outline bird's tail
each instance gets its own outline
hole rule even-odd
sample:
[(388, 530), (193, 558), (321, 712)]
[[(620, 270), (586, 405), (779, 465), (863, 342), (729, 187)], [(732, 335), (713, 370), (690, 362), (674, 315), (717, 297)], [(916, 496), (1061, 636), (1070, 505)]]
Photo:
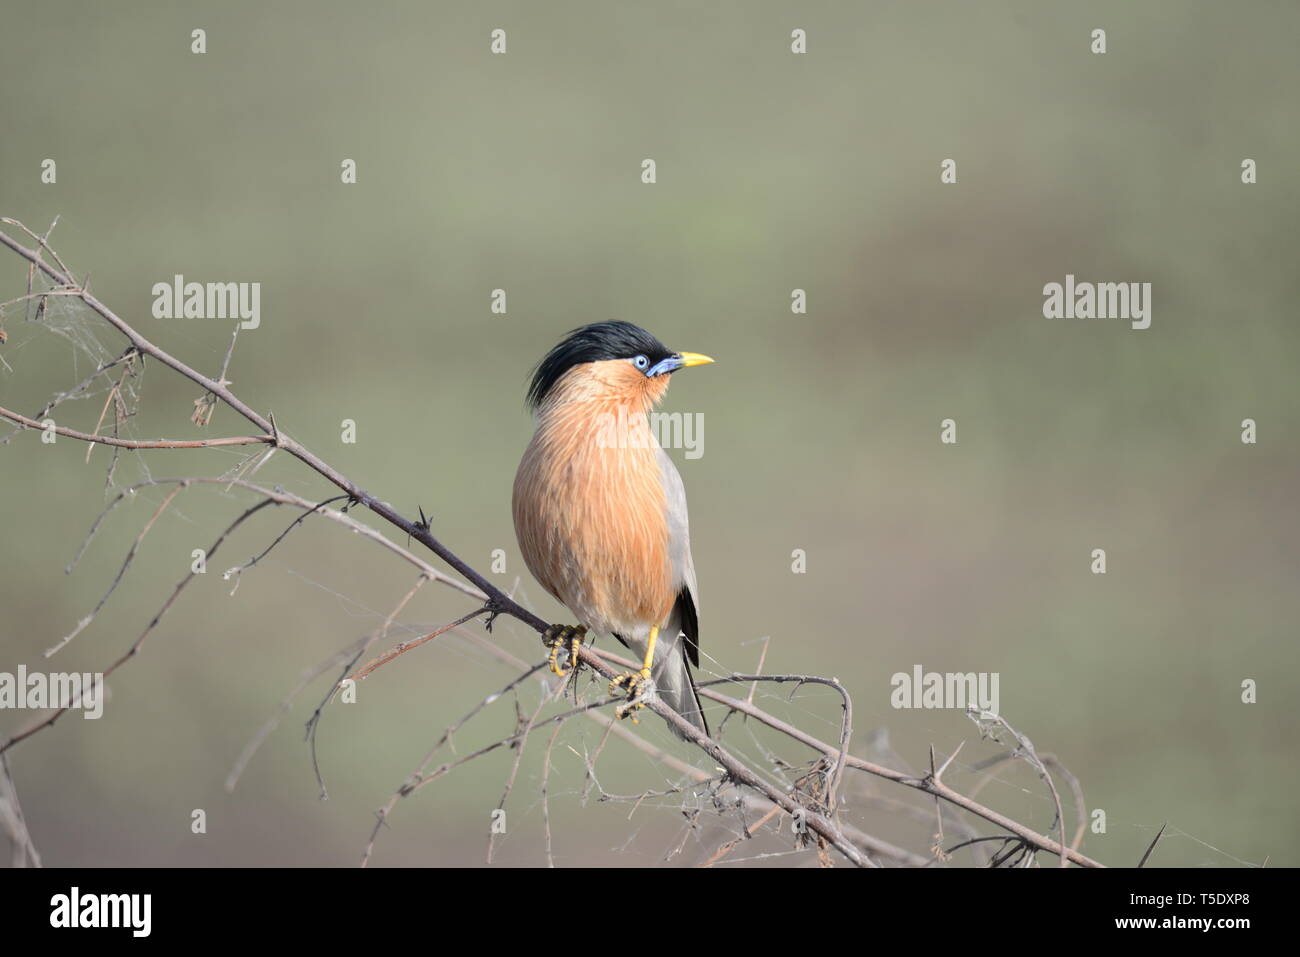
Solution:
[[(709, 730), (692, 674), (681, 644), (663, 665), (655, 680), (658, 693), (662, 700), (681, 715), (686, 721), (708, 736)], [(676, 735), (676, 728), (669, 725)]]

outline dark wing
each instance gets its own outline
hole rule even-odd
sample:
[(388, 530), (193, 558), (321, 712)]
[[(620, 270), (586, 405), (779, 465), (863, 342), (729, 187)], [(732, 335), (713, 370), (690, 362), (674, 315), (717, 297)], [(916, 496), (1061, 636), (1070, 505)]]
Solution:
[(688, 659), (693, 666), (699, 667), (699, 628), (698, 615), (693, 596), (689, 587), (683, 587), (676, 598), (676, 610), (682, 631), (685, 637), (686, 652)]

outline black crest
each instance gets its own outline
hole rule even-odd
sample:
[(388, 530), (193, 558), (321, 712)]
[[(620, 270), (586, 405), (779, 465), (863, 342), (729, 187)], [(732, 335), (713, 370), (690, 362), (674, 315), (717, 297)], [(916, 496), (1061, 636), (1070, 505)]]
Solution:
[(645, 355), (652, 365), (674, 354), (651, 334), (638, 326), (624, 321), (607, 321), (588, 325), (573, 330), (568, 336), (549, 351), (536, 367), (527, 396), (529, 406), (535, 409), (558, 380), (575, 365), (615, 359), (631, 359), (638, 355)]

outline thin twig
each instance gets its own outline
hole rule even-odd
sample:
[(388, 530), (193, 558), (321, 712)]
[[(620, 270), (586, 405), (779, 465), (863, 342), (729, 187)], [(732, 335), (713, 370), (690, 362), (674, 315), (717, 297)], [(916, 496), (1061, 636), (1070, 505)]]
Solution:
[(1162, 836), (1168, 823), (1162, 825), (1155, 837), (1143, 855), (1137, 866), (1139, 869), (1144, 867)]
[(176, 497), (187, 486), (180, 484), (172, 489), (145, 524), (133, 542), (115, 577), (104, 594), (89, 615), (82, 618), (72, 632), (44, 652), (46, 658), (51, 657), (72, 640), (91, 623), (107, 602), (124, 577), (132, 563), (141, 543), (161, 515)]
[(87, 442), (130, 449), (188, 449), (274, 443), (272, 435), (231, 437), (196, 440), (131, 440), (90, 433), (85, 433), (51, 424), (47, 425), (7, 409), (0, 407), (0, 416), (11, 420), (29, 429), (41, 431), (51, 431), (59, 435)]
[(350, 676), (349, 680), (361, 680), (378, 668), (405, 653), (467, 622), (488, 612), (487, 608), (478, 608), (464, 615), (458, 619), (433, 631), (419, 638), (398, 644), (382, 655), (369, 662), (354, 674)]

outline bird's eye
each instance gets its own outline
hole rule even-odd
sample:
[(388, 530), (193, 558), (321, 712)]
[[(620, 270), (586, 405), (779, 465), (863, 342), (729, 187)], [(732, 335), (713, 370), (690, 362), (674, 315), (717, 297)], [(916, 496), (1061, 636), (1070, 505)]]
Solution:
[(632, 360), (637, 369), (644, 371), (649, 367), (649, 359), (644, 355), (638, 355)]

